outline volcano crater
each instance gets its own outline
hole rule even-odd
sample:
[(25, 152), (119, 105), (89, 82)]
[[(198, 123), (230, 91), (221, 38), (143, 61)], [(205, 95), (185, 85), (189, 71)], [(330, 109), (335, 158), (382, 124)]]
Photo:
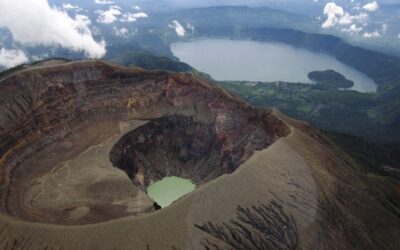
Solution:
[(146, 193), (146, 187), (168, 176), (176, 176), (189, 179), (198, 186), (204, 185), (222, 175), (232, 173), (256, 151), (267, 148), (278, 139), (290, 133), (290, 128), (274, 114), (272, 110), (254, 108), (193, 74), (155, 71), (151, 72), (120, 67), (99, 61), (67, 63), (63, 65), (23, 72), (3, 80), (1, 86), (5, 101), (0, 107), (2, 114), (0, 121), (1, 166), (0, 211), (3, 215), (19, 220), (57, 224), (90, 224), (130, 216), (138, 216), (155, 211), (154, 202)]

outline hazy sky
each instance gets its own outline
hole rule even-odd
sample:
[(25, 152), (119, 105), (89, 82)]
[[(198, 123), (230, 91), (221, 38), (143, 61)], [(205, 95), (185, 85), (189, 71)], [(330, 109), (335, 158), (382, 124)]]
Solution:
[[(151, 11), (157, 4), (163, 10), (170, 8), (182, 7), (226, 5), (269, 5), (291, 11), (300, 11), (300, 8), (291, 8), (292, 4), (305, 4), (310, 5), (302, 9), (308, 14), (312, 14), (321, 24), (321, 28), (328, 32), (334, 31), (360, 37), (364, 39), (378, 39), (393, 30), (394, 24), (388, 24), (385, 20), (377, 25), (371, 26), (373, 16), (380, 8), (382, 4), (396, 2), (400, 0), (278, 0), (146, 0), (0, 0), (0, 28), (8, 30), (12, 38), (12, 43), (1, 43), (7, 39), (0, 39), (0, 66), (9, 67), (29, 60), (30, 56), (25, 50), (26, 46), (43, 46), (64, 48), (77, 52), (81, 52), (91, 58), (101, 58), (106, 54), (106, 42), (99, 33), (98, 25), (108, 25), (113, 31), (115, 36), (122, 38), (128, 36), (128, 27), (145, 18), (151, 18)], [(178, 36), (185, 36), (185, 30), (194, 27), (183, 27), (177, 19), (165, 26), (175, 30)], [(400, 40), (400, 33), (394, 33), (393, 37)], [(310, 8), (314, 12), (307, 12)], [(115, 27), (116, 23), (121, 27)]]

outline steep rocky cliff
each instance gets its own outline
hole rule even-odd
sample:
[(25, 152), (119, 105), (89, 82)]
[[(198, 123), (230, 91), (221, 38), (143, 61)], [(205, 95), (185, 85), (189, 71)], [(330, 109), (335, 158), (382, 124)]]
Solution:
[[(0, 81), (0, 247), (7, 249), (61, 248), (66, 249), (208, 249), (364, 249), (393, 248), (399, 243), (396, 235), (400, 229), (399, 214), (384, 197), (374, 194), (357, 172), (353, 170), (350, 158), (338, 149), (317, 131), (305, 123), (293, 120), (272, 109), (256, 109), (216, 87), (207, 81), (189, 73), (176, 73), (125, 68), (100, 61), (82, 61), (78, 62), (61, 62), (24, 69)], [(197, 185), (196, 190), (163, 209), (156, 211), (145, 190), (150, 183), (171, 175), (191, 178)]]

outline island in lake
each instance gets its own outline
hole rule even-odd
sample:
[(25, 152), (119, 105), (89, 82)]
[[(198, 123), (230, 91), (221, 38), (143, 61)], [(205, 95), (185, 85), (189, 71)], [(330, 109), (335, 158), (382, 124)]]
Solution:
[(339, 73), (331, 69), (323, 71), (313, 71), (308, 74), (308, 78), (313, 81), (320, 87), (327, 89), (348, 88), (352, 87), (354, 84), (354, 82), (346, 78), (346, 77)]

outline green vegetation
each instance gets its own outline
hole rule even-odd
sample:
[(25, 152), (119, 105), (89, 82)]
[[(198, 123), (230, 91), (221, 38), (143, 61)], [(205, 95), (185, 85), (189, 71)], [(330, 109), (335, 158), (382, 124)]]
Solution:
[(375, 109), (377, 101), (376, 94), (369, 94), (352, 91), (334, 90), (330, 89), (325, 90), (311, 84), (276, 82), (272, 83), (237, 81), (223, 81), (216, 84), (241, 97), (254, 106), (263, 107), (275, 107), (292, 117), (307, 121), (316, 127), (322, 129), (324, 133), (344, 151), (350, 155), (355, 161), (354, 165), (359, 167), (356, 169), (366, 175), (367, 181), (376, 185), (390, 202), (400, 207), (400, 195), (393, 191), (398, 183), (393, 178), (400, 178), (400, 131), (391, 125), (382, 123), (377, 116), (370, 116), (371, 110)]
[(161, 57), (155, 56), (145, 52), (139, 51), (130, 51), (123, 54), (118, 57), (112, 59), (113, 62), (124, 65), (129, 66), (135, 66), (140, 67), (144, 69), (151, 70), (156, 70), (156, 69), (172, 71), (181, 72), (185, 72), (193, 70), (188, 64), (173, 60), (167, 57)]
[[(202, 73), (198, 72), (189, 65), (167, 57), (162, 57), (153, 55), (148, 52), (140, 50), (127, 51), (129, 52), (122, 53), (118, 53), (114, 50), (112, 57), (110, 56), (109, 60), (115, 63), (127, 66), (132, 67), (136, 66), (148, 70), (164, 70), (178, 72), (191, 72), (199, 74)], [(23, 69), (27, 67), (36, 65), (52, 60), (62, 60), (66, 62), (71, 61), (70, 59), (60, 58), (50, 58), (42, 60), (36, 61), (30, 64), (22, 64), (17, 66), (0, 72), (0, 79), (5, 77), (13, 73)], [(210, 77), (204, 74), (203, 76)]]
[(353, 81), (349, 80), (341, 74), (333, 70), (327, 70), (323, 71), (315, 71), (311, 72), (308, 74), (308, 78), (313, 81), (317, 84), (317, 87), (319, 87), (323, 89), (331, 89), (348, 88), (352, 87), (355, 83)]
[(274, 27), (285, 28), (291, 27), (302, 30), (313, 31), (318, 30), (319, 26), (318, 22), (310, 16), (288, 12), (281, 10), (264, 7), (256, 7), (256, 8), (244, 6), (217, 6), (215, 7), (198, 8), (181, 10), (175, 12), (165, 13), (166, 17), (161, 14), (162, 18), (169, 19), (173, 18), (183, 22), (188, 21), (193, 24), (196, 28), (201, 27), (201, 29), (218, 29), (221, 27), (231, 27), (239, 32), (244, 29), (249, 28)]
[(362, 165), (366, 168), (366, 172), (369, 172), (382, 175), (387, 175), (383, 168), (382, 170), (382, 165), (392, 166), (400, 169), (400, 142), (384, 143), (381, 144), (379, 143), (370, 142), (360, 137), (355, 136), (346, 134), (336, 133), (328, 131), (323, 131), (328, 137)]
[(20, 64), (22, 65), (18, 65), (14, 67), (10, 68), (0, 72), (0, 79), (1, 79), (12, 74), (13, 73), (25, 68), (26, 64)]
[(384, 124), (378, 119), (369, 116), (370, 110), (374, 109), (377, 101), (375, 94), (362, 93), (355, 91), (331, 90), (333, 89), (324, 90), (315, 85), (309, 84), (280, 82), (268, 83), (263, 82), (229, 81), (217, 82), (218, 85), (241, 97), (253, 105), (259, 107), (275, 107), (288, 115), (308, 122), (320, 129), (342, 133), (351, 134), (366, 138), (372, 141), (388, 141), (400, 138), (400, 132), (393, 129), (390, 124)]
[(55, 58), (50, 58), (36, 61), (30, 64), (21, 64), (11, 68), (1, 71), (0, 72), (0, 79), (1, 79), (14, 73), (18, 71), (26, 68), (30, 66), (37, 65), (41, 63), (42, 63), (53, 60), (57, 60), (68, 61), (72, 61), (69, 59), (67, 59), (59, 57), (53, 57)]
[(54, 60), (62, 61), (67, 62), (73, 61), (70, 59), (59, 57), (51, 57), (53, 58), (49, 58), (41, 60), (36, 61), (30, 64), (31, 65), (38, 65), (38, 64)]

